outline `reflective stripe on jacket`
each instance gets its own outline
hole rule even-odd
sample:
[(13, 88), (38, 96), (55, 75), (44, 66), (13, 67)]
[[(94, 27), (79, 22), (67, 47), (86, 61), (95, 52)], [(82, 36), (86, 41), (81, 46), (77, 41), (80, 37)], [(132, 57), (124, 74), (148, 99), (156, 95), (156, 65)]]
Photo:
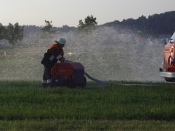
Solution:
[(57, 44), (52, 44), (44, 55), (44, 57), (41, 62), (46, 68), (50, 68), (50, 69), (56, 64), (54, 63), (58, 63), (56, 62), (62, 58), (64, 54), (64, 50), (63, 49), (58, 47)]

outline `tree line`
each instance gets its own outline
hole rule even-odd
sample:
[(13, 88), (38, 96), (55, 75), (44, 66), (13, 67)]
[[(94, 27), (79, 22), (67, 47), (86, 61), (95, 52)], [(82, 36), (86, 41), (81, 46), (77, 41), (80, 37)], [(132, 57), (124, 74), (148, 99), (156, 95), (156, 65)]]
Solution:
[[(143, 15), (137, 19), (133, 19), (131, 18), (121, 21), (116, 20), (113, 22), (107, 23), (99, 26), (111, 26), (119, 30), (119, 29), (126, 28), (131, 29), (137, 31), (141, 31), (145, 33), (157, 35), (164, 34), (173, 34), (173, 33), (175, 30), (175, 22), (174, 24), (175, 18), (175, 11), (169, 11), (171, 12), (167, 12), (160, 14), (156, 14), (152, 15), (147, 18), (144, 16)], [(14, 45), (18, 40), (22, 40), (23, 36), (24, 26), (21, 26), (17, 23), (16, 22), (13, 26), (10, 22), (8, 26), (3, 26), (0, 22), (0, 40), (5, 39), (9, 41), (9, 43), (13, 44)], [(88, 16), (83, 20), (79, 20), (79, 23), (77, 27), (78, 31), (82, 32), (88, 32), (93, 30), (99, 27), (97, 22), (97, 18), (92, 16)], [(55, 33), (55, 29), (54, 31), (53, 28), (52, 21), (49, 21), (45, 20), (45, 24), (46, 24), (42, 29), (43, 32), (47, 34), (48, 33)], [(68, 30), (73, 28), (66, 25), (65, 24), (62, 28), (64, 30)]]
[(0, 40), (5, 39), (9, 41), (9, 43), (13, 44), (14, 45), (18, 40), (22, 40), (23, 36), (24, 26), (21, 26), (17, 23), (14, 24), (14, 25), (10, 23), (9, 24), (8, 26), (3, 26), (0, 22)]
[(141, 30), (143, 32), (156, 35), (165, 34), (173, 34), (173, 33), (175, 30), (175, 11), (169, 11), (171, 12), (167, 12), (160, 14), (156, 14), (148, 16), (148, 18), (147, 18), (144, 16), (143, 15), (137, 19), (132, 19), (132, 18), (124, 20), (120, 22), (121, 21), (116, 21), (104, 24), (104, 25), (108, 26), (119, 27), (125, 27), (136, 31)]

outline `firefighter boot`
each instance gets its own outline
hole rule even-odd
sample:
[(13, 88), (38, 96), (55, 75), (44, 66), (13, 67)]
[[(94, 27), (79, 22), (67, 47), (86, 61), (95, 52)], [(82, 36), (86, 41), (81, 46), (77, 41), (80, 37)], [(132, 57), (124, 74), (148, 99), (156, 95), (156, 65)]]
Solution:
[(42, 82), (42, 87), (45, 88), (47, 87), (47, 82), (48, 81), (44, 80)]
[(47, 80), (47, 86), (49, 87), (53, 87), (52, 80)]
[(48, 86), (47, 83), (42, 83), (42, 87), (45, 88)]

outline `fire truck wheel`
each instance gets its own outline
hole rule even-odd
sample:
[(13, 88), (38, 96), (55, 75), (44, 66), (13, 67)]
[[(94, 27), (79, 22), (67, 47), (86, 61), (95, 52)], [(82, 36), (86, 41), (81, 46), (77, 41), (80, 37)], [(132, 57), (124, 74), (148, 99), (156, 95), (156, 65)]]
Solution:
[(168, 82), (175, 82), (175, 79), (173, 78), (166, 78), (164, 79)]

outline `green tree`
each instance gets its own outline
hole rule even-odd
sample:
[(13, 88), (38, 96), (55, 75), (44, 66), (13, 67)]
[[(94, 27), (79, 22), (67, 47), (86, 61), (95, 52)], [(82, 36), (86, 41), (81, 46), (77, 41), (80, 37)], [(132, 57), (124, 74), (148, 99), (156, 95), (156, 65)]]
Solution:
[(79, 22), (78, 29), (81, 30), (90, 31), (96, 28), (97, 25), (96, 18), (95, 18), (91, 15), (92, 16), (87, 16), (84, 21), (84, 22), (81, 20), (79, 20)]
[(0, 23), (0, 40), (4, 39), (4, 36), (3, 35), (5, 30), (4, 26)]
[(49, 21), (45, 20), (46, 25), (41, 29), (46, 33), (54, 33), (56, 32), (51, 30), (53, 26), (52, 27), (52, 23), (51, 25), (52, 21)]
[(17, 24), (16, 22), (14, 25), (10, 23), (9, 24), (5, 30), (3, 32), (3, 36), (6, 40), (10, 41), (8, 42), (14, 45), (18, 40), (22, 40), (23, 36), (24, 26), (19, 26), (18, 22)]
[(137, 19), (136, 22), (137, 28), (143, 31), (145, 31), (147, 29), (148, 25), (148, 21), (146, 17), (142, 15), (142, 16)]

